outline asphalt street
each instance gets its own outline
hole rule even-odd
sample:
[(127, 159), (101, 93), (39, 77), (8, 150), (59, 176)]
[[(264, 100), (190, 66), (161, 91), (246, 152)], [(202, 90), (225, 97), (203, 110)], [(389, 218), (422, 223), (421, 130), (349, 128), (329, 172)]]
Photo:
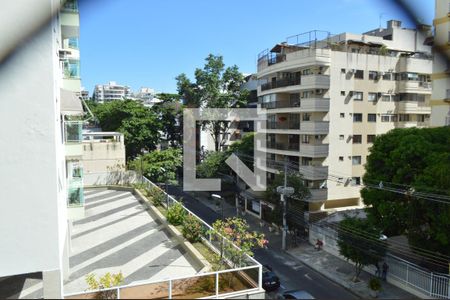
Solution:
[[(268, 265), (272, 267), (274, 271), (279, 277), (282, 285), (279, 290), (268, 294), (269, 298), (274, 298), (279, 294), (287, 290), (306, 290), (317, 299), (357, 299), (359, 298), (344, 288), (335, 283), (278, 248), (276, 245), (270, 245), (268, 249), (259, 249), (255, 251), (255, 257), (260, 263)], [(221, 215), (207, 206), (203, 205), (201, 201), (190, 195), (182, 191), (180, 187), (170, 186), (169, 193), (177, 197), (183, 197), (183, 202), (185, 206), (209, 224), (211, 224), (216, 220), (221, 218)]]

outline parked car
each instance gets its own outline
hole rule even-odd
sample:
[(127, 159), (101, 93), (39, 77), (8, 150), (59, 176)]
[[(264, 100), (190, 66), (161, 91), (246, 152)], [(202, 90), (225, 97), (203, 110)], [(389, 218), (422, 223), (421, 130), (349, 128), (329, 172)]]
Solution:
[(284, 292), (280, 298), (281, 299), (315, 299), (311, 294), (303, 290), (292, 290)]
[(270, 266), (264, 265), (263, 264), (263, 269), (262, 286), (264, 290), (268, 292), (277, 290), (280, 286), (280, 282), (279, 277), (275, 274)]

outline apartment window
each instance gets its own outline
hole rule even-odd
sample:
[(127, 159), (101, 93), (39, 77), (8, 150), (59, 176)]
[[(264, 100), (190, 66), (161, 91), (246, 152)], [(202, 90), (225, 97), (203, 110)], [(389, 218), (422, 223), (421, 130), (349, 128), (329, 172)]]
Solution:
[(427, 115), (417, 115), (417, 122), (425, 122), (426, 116)]
[(344, 161), (344, 157), (343, 156), (339, 156), (339, 161), (343, 162)]
[(361, 144), (362, 142), (362, 135), (353, 135), (353, 144)]
[(361, 156), (352, 156), (352, 165), (361, 165)]
[(397, 115), (382, 115), (381, 117), (381, 121), (384, 122), (396, 122), (397, 120)]
[(302, 71), (302, 75), (311, 75), (312, 73), (310, 69), (305, 69)]
[(340, 113), (340, 117), (343, 118), (345, 118), (345, 113)]
[(302, 117), (302, 121), (310, 121), (311, 117), (311, 114), (307, 113), (303, 113)]
[(356, 101), (362, 101), (363, 99), (363, 92), (354, 91), (353, 94), (353, 99)]
[(364, 71), (362, 70), (356, 70), (355, 74), (355, 78), (358, 79), (364, 79)]
[(408, 122), (410, 119), (410, 115), (408, 114), (399, 114), (399, 121), (402, 122)]
[(355, 186), (360, 185), (361, 183), (361, 178), (359, 177), (352, 177), (352, 185)]
[(369, 122), (376, 122), (377, 117), (376, 114), (370, 114), (369, 112), (367, 120)]
[(391, 96), (389, 95), (383, 95), (382, 97), (382, 101), (385, 102), (390, 102), (391, 100)]
[(310, 142), (310, 136), (308, 135), (302, 135), (302, 143), (305, 144), (309, 144)]
[(345, 91), (341, 91), (341, 96), (345, 96)]
[(378, 72), (376, 71), (369, 71), (369, 80), (378, 80)]
[(346, 73), (346, 69), (345, 68), (341, 68), (341, 73), (344, 74)]
[(446, 99), (450, 99), (450, 89), (446, 89)]
[(339, 135), (339, 140), (344, 140), (344, 135)]
[(377, 93), (368, 93), (368, 100), (369, 102), (373, 102), (377, 101)]
[(406, 81), (419, 81), (419, 77), (418, 73), (404, 72), (402, 73), (401, 74), (401, 80)]
[(385, 73), (384, 73), (382, 77), (383, 77), (383, 80), (391, 80), (392, 74), (392, 73), (387, 72)]
[(362, 113), (354, 113), (353, 116), (353, 122), (362, 122)]
[(302, 92), (302, 98), (310, 98), (312, 94), (312, 91), (306, 91)]
[(377, 136), (373, 135), (367, 135), (367, 142), (368, 144), (372, 144), (375, 140), (375, 137)]

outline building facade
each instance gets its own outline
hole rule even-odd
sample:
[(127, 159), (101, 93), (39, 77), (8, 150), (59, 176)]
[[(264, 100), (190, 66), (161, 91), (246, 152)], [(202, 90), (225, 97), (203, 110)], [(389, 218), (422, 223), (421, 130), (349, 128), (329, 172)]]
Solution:
[(431, 48), (423, 43), (430, 28), (424, 26), (418, 29), (404, 29), (399, 21), (388, 21), (387, 28), (374, 30), (363, 34), (344, 33), (332, 36), (327, 32), (315, 31), (293, 37), (289, 40), (261, 53), (258, 59), (258, 79), (261, 83), (258, 87), (259, 105), (267, 115), (267, 147), (259, 150), (266, 152), (269, 181), (284, 167), (285, 158), (290, 170), (301, 173), (311, 192), (311, 196), (306, 202), (306, 211), (315, 212), (362, 206), (360, 192), (364, 168), (370, 148), (376, 136), (395, 128), (429, 126), (431, 85), (430, 78), (432, 69)]
[(132, 96), (131, 91), (129, 86), (121, 85), (118, 84), (114, 81), (110, 81), (108, 84), (96, 85), (93, 93), (93, 97), (95, 101), (102, 103), (110, 101), (118, 100), (122, 100), (130, 98)]
[(432, 79), (433, 91), (431, 98), (431, 127), (442, 126), (450, 126), (450, 0), (435, 0), (435, 6), (434, 33), (434, 44), (433, 48), (434, 54)]
[[(2, 239), (2, 254), (0, 258), (0, 278), (36, 272), (42, 274), (44, 298), (62, 298), (62, 289), (65, 272), (68, 268), (69, 236), (69, 220), (73, 209), (80, 211), (83, 207), (82, 171), (80, 161), (82, 156), (81, 135), (82, 123), (77, 120), (83, 112), (79, 96), (80, 86), (78, 38), (79, 34), (79, 15), (76, 1), (44, 0), (33, 2), (19, 0), (5, 3), (0, 13), (0, 23), (3, 28), (10, 28), (13, 35), (28, 42), (10, 45), (2, 43), (1, 54), (8, 47), (13, 51), (2, 63), (0, 71), (0, 86), (3, 91), (0, 112), (1, 119), (4, 125), (1, 130), (2, 140), (7, 141), (1, 152), (5, 162), (0, 169), (0, 176), (2, 184), (2, 208), (0, 227)], [(37, 31), (33, 31), (38, 24), (45, 24)], [(21, 18), (11, 12), (20, 12)], [(27, 20), (28, 24), (22, 24), (20, 20)], [(14, 39), (5, 39), (6, 43)]]

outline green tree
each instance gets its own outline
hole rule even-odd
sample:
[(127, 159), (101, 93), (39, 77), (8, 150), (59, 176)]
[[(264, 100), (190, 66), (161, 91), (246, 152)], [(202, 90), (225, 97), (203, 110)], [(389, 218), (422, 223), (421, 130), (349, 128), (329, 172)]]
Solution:
[[(365, 187), (361, 192), (364, 203), (368, 206), (367, 213), (371, 222), (389, 236), (407, 234), (410, 245), (450, 256), (450, 205), (418, 198), (414, 196), (414, 192), (421, 192), (446, 195), (450, 195), (450, 153), (449, 149), (450, 141), (450, 127), (444, 127), (419, 129), (415, 128), (405, 129), (396, 129), (378, 137), (375, 141), (365, 167), (366, 172), (362, 180), (370, 187)], [(389, 186), (403, 190), (412, 187), (411, 193), (401, 194), (371, 187), (370, 184), (375, 185)]]
[[(175, 148), (169, 148), (165, 150), (155, 150), (140, 156), (128, 163), (128, 167), (133, 170), (135, 170), (139, 173), (142, 172), (144, 176), (154, 182), (163, 183), (166, 181), (172, 182), (176, 181), (177, 175), (177, 170), (182, 164), (182, 158), (181, 149)], [(161, 170), (162, 167), (165, 171)]]
[[(185, 74), (181, 74), (176, 78), (178, 91), (184, 100), (187, 107), (227, 108), (245, 106), (248, 98), (248, 91), (241, 91), (240, 86), (244, 81), (244, 77), (236, 65), (225, 68), (223, 57), (209, 54), (204, 65), (203, 69), (197, 68), (195, 71), (195, 82), (191, 82)], [(228, 131), (230, 124), (228, 121), (204, 121), (203, 128), (209, 131), (215, 143), (215, 150), (220, 151), (226, 136), (223, 134)]]
[(197, 174), (201, 177), (207, 178), (216, 177), (220, 177), (221, 174), (231, 174), (232, 172), (231, 168), (224, 161), (233, 153), (237, 155), (244, 155), (243, 162), (253, 171), (253, 162), (254, 140), (254, 133), (250, 133), (245, 135), (242, 139), (231, 144), (229, 148), (223, 152), (213, 152), (207, 153), (204, 159), (197, 167)]
[(181, 147), (182, 143), (182, 130), (183, 130), (181, 121), (182, 113), (183, 106), (180, 99), (180, 95), (176, 94), (162, 93), (155, 96), (163, 102), (157, 103), (152, 107), (152, 109), (158, 117), (158, 120), (162, 127), (162, 131), (165, 135), (165, 140), (169, 146), (174, 147)]
[(230, 261), (237, 266), (239, 266), (245, 257), (245, 255), (253, 256), (253, 249), (263, 247), (264, 243), (264, 234), (249, 231), (249, 226), (245, 220), (241, 218), (234, 217), (232, 218), (228, 218), (224, 220), (216, 220), (212, 225), (213, 229), (208, 232), (212, 237), (212, 238), (220, 242), (220, 252), (216, 259), (217, 259), (218, 265), (217, 266), (219, 270), (227, 266), (227, 260)]
[(338, 228), (338, 241), (339, 253), (348, 260), (352, 261), (355, 265), (355, 275), (353, 280), (357, 281), (363, 267), (369, 265), (378, 263), (385, 255), (386, 250), (386, 246), (385, 242), (380, 240), (380, 231), (375, 228), (367, 219), (347, 218), (339, 223)]
[(116, 131), (124, 133), (127, 158), (134, 158), (141, 153), (143, 149), (151, 150), (155, 149), (159, 141), (159, 132), (161, 128), (161, 124), (158, 120), (157, 114), (137, 101), (128, 100), (122, 101), (112, 101), (101, 104), (97, 104), (91, 108), (93, 113), (98, 121), (101, 128), (105, 131)]

